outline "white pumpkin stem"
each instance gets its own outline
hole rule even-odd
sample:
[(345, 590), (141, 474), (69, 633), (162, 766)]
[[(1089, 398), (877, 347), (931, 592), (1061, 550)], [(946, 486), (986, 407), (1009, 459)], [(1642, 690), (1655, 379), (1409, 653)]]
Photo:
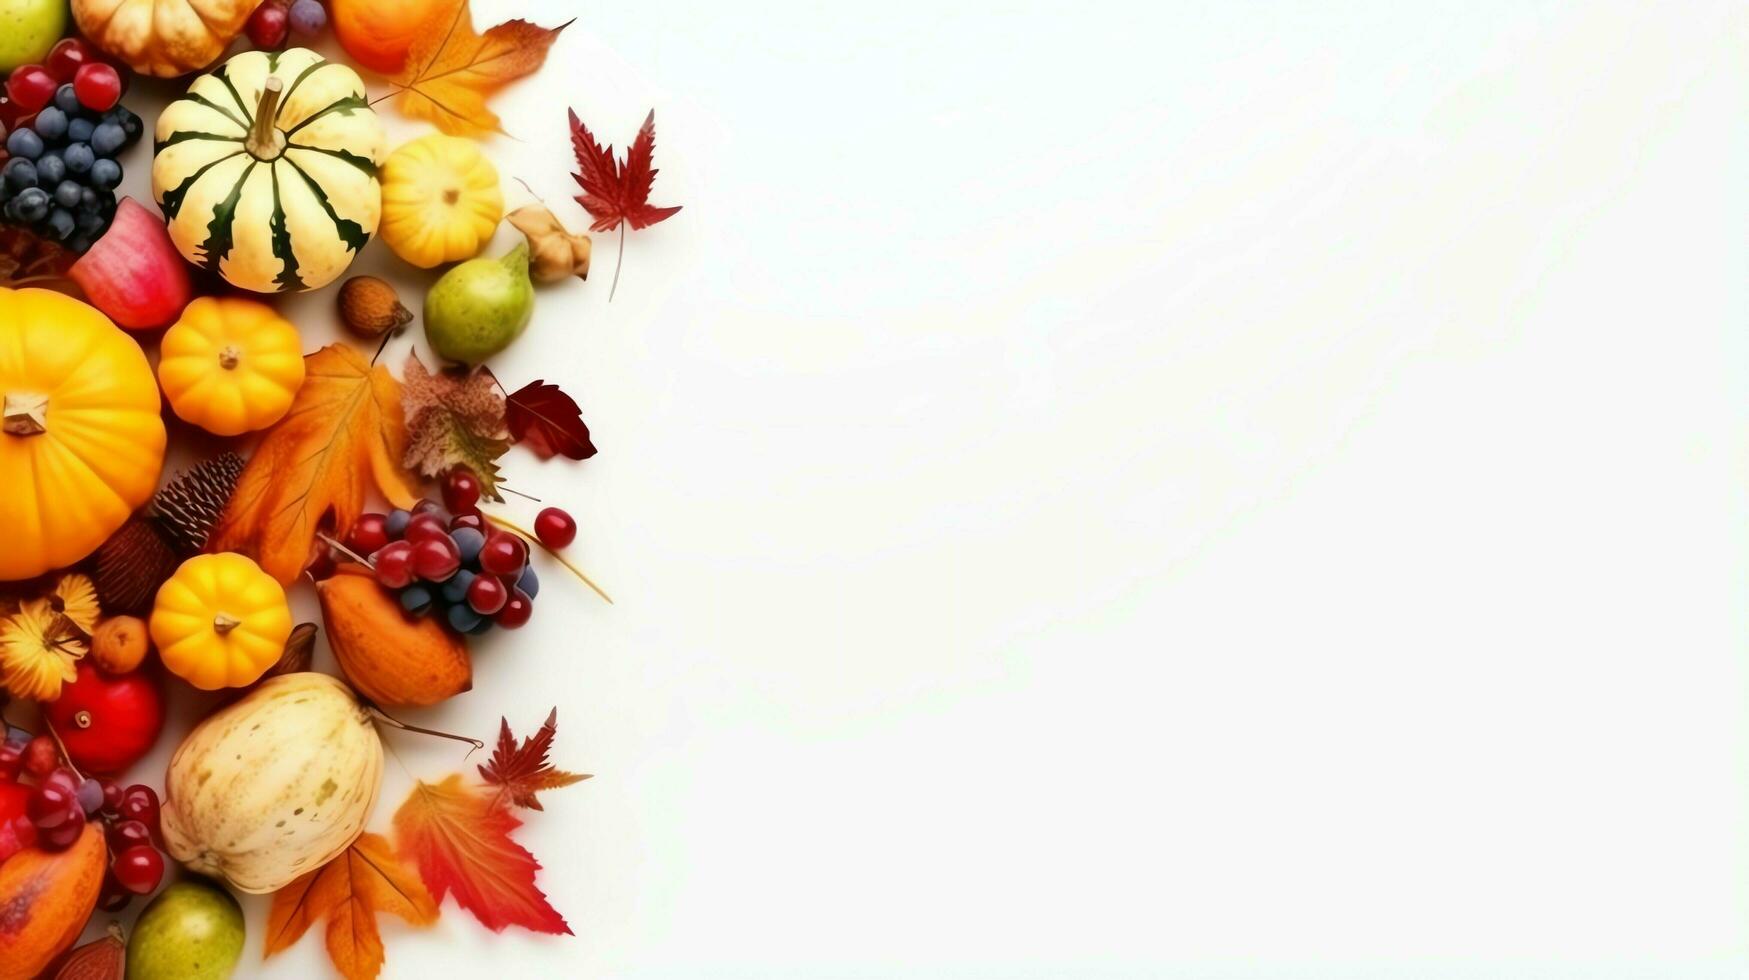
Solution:
[(240, 620), (228, 614), (222, 612), (215, 615), (213, 622), (213, 628), (216, 633), (222, 636), (234, 630), (242, 624)]
[(245, 147), (249, 153), (259, 159), (273, 159), (282, 152), (283, 139), (275, 124), (278, 105), (285, 84), (277, 77), (269, 76), (264, 83), (263, 91), (248, 139)]
[(6, 392), (0, 412), (4, 416), (0, 427), (6, 434), (23, 437), (43, 434), (46, 430), (47, 395), (33, 392)]

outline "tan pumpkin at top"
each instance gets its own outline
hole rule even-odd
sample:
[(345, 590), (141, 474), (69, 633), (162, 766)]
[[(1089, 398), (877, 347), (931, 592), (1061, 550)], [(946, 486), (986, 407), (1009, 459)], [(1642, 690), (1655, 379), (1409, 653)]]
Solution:
[(71, 9), (80, 31), (106, 53), (124, 62), (136, 72), (159, 77), (175, 77), (212, 65), (238, 35), (261, 0), (72, 0)]
[(84, 559), (152, 497), (161, 469), (167, 441), (156, 381), (141, 347), (93, 307), (51, 290), (0, 288), (0, 472), (7, 484), (0, 496), (0, 582), (31, 578)]

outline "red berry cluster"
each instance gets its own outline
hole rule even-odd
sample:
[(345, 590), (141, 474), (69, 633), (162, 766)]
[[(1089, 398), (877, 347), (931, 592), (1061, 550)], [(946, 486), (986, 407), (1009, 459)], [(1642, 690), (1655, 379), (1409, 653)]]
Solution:
[[(443, 504), (424, 499), (410, 511), (362, 515), (348, 532), (344, 543), (348, 550), (368, 560), (380, 585), (395, 592), (408, 615), (436, 614), (455, 631), (471, 635), (481, 634), (496, 626), (513, 630), (528, 622), (541, 583), (529, 562), (528, 544), (515, 533), (490, 526), (479, 510), (481, 490), (477, 477), (463, 468), (448, 472), (442, 486)], [(561, 509), (548, 507), (539, 514), (534, 527), (543, 545), (558, 550), (575, 540), (576, 522)]]
[[(98, 903), (106, 911), (119, 911), (136, 896), (149, 894), (160, 885), (166, 864), (158, 847), (160, 802), (153, 788), (142, 784), (125, 786), (109, 780), (79, 777), (71, 768), (62, 765), (59, 751), (49, 734), (36, 735), (16, 726), (7, 726), (4, 743), (0, 745), (0, 863), (22, 848), (35, 846), (54, 851), (63, 850), (75, 844), (91, 820), (103, 821), (111, 864)], [(35, 779), (34, 785), (19, 781), (22, 775)]]

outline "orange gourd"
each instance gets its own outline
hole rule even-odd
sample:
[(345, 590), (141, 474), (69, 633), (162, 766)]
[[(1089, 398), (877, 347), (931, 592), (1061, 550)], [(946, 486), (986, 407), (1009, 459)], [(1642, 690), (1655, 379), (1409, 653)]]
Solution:
[(234, 436), (268, 427), (285, 416), (306, 374), (298, 330), (271, 307), (251, 299), (199, 297), (188, 305), (179, 320), (163, 336), (158, 374), (165, 395), (178, 417), (219, 436)]
[(427, 20), (435, 14), (444, 12), (446, 5), (428, 0), (330, 0), (330, 13), (335, 34), (341, 46), (355, 62), (379, 74), (393, 75), (401, 71), (412, 44)]
[(80, 32), (102, 49), (137, 72), (158, 77), (172, 77), (196, 71), (213, 63), (240, 32), (261, 0), (72, 0), (71, 9)]
[(166, 668), (202, 691), (251, 685), (279, 660), (294, 626), (283, 587), (249, 558), (232, 552), (190, 557), (159, 590), (149, 622), (150, 638)]
[(5, 474), (8, 488), (0, 497), (0, 520), (5, 546), (0, 548), (0, 581), (27, 579), (80, 561), (99, 546), (154, 494), (167, 445), (156, 381), (140, 346), (95, 308), (51, 290), (0, 288), (0, 474)]

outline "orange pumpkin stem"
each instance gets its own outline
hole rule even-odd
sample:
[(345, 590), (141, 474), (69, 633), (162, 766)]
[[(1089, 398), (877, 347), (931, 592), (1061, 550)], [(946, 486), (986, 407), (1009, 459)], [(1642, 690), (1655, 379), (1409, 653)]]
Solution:
[(4, 416), (0, 427), (5, 433), (20, 437), (38, 435), (46, 432), (46, 416), (48, 397), (43, 394), (28, 392), (6, 392), (0, 412)]
[(285, 85), (278, 77), (270, 76), (265, 82), (261, 98), (245, 148), (252, 156), (262, 160), (276, 159), (284, 150), (284, 138), (275, 125), (278, 104)]
[(225, 613), (218, 613), (213, 619), (213, 630), (221, 636), (227, 634), (242, 624), (240, 620)]
[(235, 345), (227, 345), (220, 352), (218, 360), (221, 367), (226, 370), (234, 370), (240, 362), (240, 352)]

